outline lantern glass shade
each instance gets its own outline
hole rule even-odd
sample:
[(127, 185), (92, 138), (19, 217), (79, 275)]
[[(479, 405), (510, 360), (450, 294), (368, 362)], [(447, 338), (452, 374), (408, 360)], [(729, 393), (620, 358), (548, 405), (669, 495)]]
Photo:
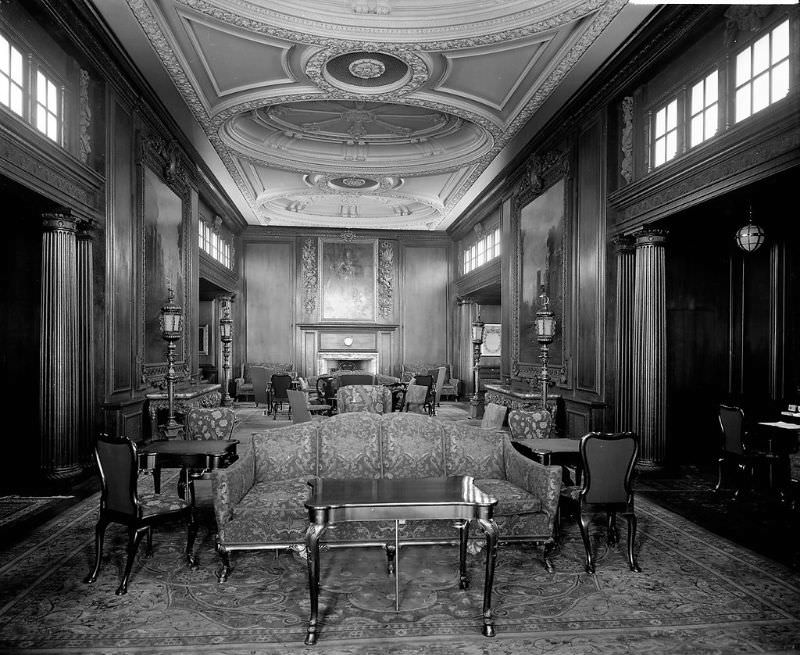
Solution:
[(220, 321), (220, 335), (222, 339), (230, 339), (232, 334), (232, 321), (224, 319)]
[(483, 342), (484, 323), (479, 318), (472, 323), (472, 339), (473, 343), (478, 344)]
[(182, 326), (182, 314), (180, 308), (176, 308), (168, 307), (163, 307), (161, 314), (161, 331), (164, 336), (171, 336), (181, 332)]
[(760, 226), (750, 221), (736, 232), (736, 241), (739, 248), (746, 252), (753, 252), (762, 246), (766, 238), (765, 230)]
[(550, 311), (546, 312), (538, 312), (535, 323), (536, 325), (537, 339), (543, 339), (552, 340), (555, 334), (556, 323), (554, 315)]

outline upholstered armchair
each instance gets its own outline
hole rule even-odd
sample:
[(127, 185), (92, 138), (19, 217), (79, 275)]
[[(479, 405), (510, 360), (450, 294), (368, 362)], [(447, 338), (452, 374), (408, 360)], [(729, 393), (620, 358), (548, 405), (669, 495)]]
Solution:
[(508, 423), (512, 440), (522, 440), (548, 438), (552, 437), (552, 417), (549, 411), (544, 409), (528, 410), (522, 410), (514, 409), (509, 412), (508, 417)]
[(388, 387), (381, 385), (348, 385), (337, 389), (337, 405), (339, 413), (354, 412), (358, 411), (382, 414), (392, 412), (392, 392)]
[(446, 369), (445, 374), (445, 380), (438, 394), (437, 402), (442, 397), (453, 398), (457, 400), (460, 396), (460, 380), (452, 376), (452, 366), (448, 363), (416, 362), (407, 362), (402, 365), (401, 374), (401, 382), (407, 383), (418, 374), (432, 374), (435, 379), (438, 375), (438, 368), (443, 365)]
[(251, 368), (255, 366), (262, 367), (270, 369), (270, 374), (277, 373), (290, 372), (295, 369), (292, 363), (267, 362), (263, 363), (253, 362), (242, 363), (240, 374), (234, 381), (234, 399), (238, 400), (242, 397), (250, 397), (254, 396)]

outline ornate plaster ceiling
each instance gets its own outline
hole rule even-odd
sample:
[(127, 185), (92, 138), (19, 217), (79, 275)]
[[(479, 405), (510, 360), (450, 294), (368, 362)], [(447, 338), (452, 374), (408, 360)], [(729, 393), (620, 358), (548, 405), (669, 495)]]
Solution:
[[(443, 230), (456, 219), (456, 206), (483, 173), (559, 86), (624, 6), (624, 0), (230, 0), (127, 0), (127, 10), (144, 36), (221, 161), (247, 207), (241, 209), (252, 222), (269, 225)], [(112, 28), (120, 18), (97, 3)]]

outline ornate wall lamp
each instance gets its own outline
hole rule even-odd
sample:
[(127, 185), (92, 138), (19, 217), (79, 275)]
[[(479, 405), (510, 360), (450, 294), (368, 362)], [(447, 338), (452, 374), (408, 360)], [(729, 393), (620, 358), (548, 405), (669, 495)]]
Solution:
[(175, 419), (174, 408), (174, 391), (176, 376), (174, 367), (176, 342), (182, 337), (183, 323), (183, 313), (181, 307), (173, 303), (175, 295), (173, 289), (169, 286), (168, 293), (168, 303), (161, 307), (160, 318), (160, 327), (162, 338), (167, 341), (168, 349), (167, 353), (168, 359), (168, 368), (166, 376), (168, 395), (168, 417), (167, 422), (163, 429), (164, 436), (169, 439), (174, 439), (179, 435), (182, 427)]
[(549, 305), (550, 301), (544, 290), (544, 286), (542, 286), (540, 295), (538, 296), (540, 308), (536, 313), (535, 325), (536, 329), (536, 338), (540, 345), (540, 353), (539, 358), (542, 364), (541, 370), (537, 378), (541, 386), (541, 403), (543, 409), (547, 409), (547, 395), (549, 386), (552, 382), (548, 367), (549, 347), (554, 338), (556, 327), (556, 321), (554, 313), (550, 310)]
[(478, 304), (478, 313), (475, 320), (471, 323), (471, 329), (473, 349), (473, 378), (474, 392), (470, 402), (471, 408), (471, 418), (477, 418), (478, 406), (480, 404), (479, 383), (479, 364), (481, 353), (481, 347), (484, 337), (484, 323), (480, 317), (480, 307)]
[(759, 225), (753, 222), (752, 204), (749, 205), (748, 223), (737, 230), (735, 236), (738, 247), (742, 250), (749, 253), (755, 251), (761, 247), (767, 238), (764, 229)]
[(220, 322), (220, 337), (223, 347), (222, 353), (223, 357), (223, 366), (222, 393), (221, 406), (227, 406), (233, 405), (233, 401), (228, 392), (230, 381), (230, 373), (231, 367), (230, 362), (233, 320), (231, 314), (231, 299), (228, 295), (221, 298), (220, 309), (221, 309)]

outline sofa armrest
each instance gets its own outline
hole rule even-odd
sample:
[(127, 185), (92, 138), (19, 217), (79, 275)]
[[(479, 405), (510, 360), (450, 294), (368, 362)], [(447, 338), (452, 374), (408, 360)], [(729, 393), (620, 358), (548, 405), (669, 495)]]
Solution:
[(255, 455), (252, 447), (248, 446), (239, 449), (237, 460), (228, 467), (216, 469), (211, 472), (214, 511), (218, 526), (222, 526), (233, 518), (235, 507), (255, 483)]
[(503, 445), (503, 456), (507, 480), (524, 489), (541, 500), (542, 508), (548, 515), (551, 529), (555, 528), (554, 523), (558, 508), (562, 483), (562, 471), (560, 466), (546, 466), (528, 458), (516, 450), (507, 436)]

